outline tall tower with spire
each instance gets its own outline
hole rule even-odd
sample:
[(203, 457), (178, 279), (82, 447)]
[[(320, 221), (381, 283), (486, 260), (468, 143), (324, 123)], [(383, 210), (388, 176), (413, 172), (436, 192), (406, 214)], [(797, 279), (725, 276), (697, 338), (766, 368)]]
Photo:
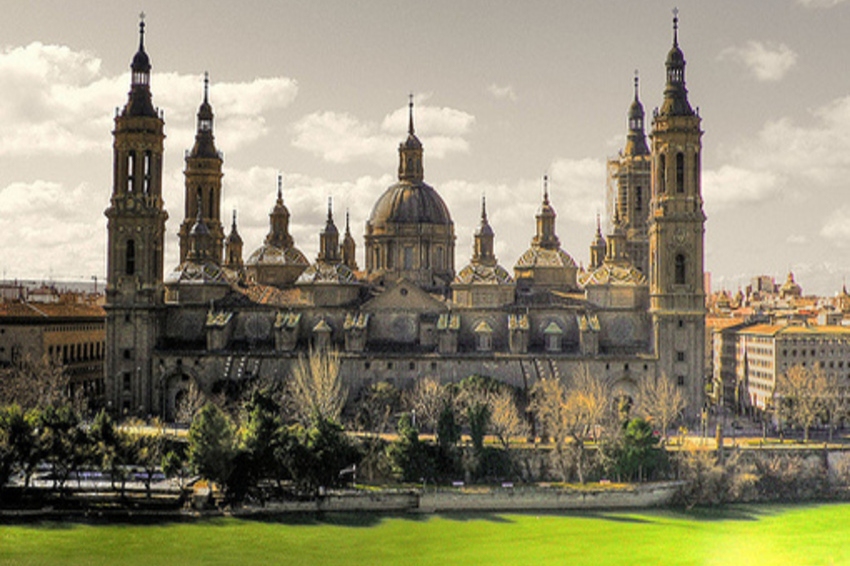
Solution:
[(648, 276), (649, 251), (648, 228), (651, 192), (651, 158), (644, 128), (645, 112), (639, 98), (639, 79), (636, 72), (634, 80), (634, 99), (628, 111), (628, 132), (625, 147), (618, 157), (609, 162), (609, 169), (613, 176), (611, 180), (616, 187), (615, 225), (626, 235), (626, 252), (635, 266)]
[(685, 82), (685, 59), (678, 43), (678, 13), (674, 11), (674, 39), (665, 64), (667, 79), (662, 107), (654, 114), (652, 136), (652, 196), (649, 225), (650, 281), (650, 311), (653, 321), (654, 344), (659, 360), (659, 374), (677, 383), (688, 400), (688, 413), (697, 415), (703, 403), (705, 320), (704, 266), (704, 225), (706, 220), (701, 192), (701, 119), (689, 104)]
[(139, 46), (131, 65), (131, 86), (127, 103), (122, 110), (116, 112), (113, 135), (113, 186), (109, 206), (106, 211), (108, 235), (106, 321), (106, 402), (114, 412), (143, 415), (153, 411), (152, 362), (149, 353), (157, 342), (157, 316), (164, 299), (163, 276), (163, 256), (165, 225), (168, 216), (162, 198), (162, 185), (164, 126), (162, 115), (153, 105), (150, 88), (150, 60), (144, 46), (145, 23), (142, 15), (139, 27)]
[(343, 263), (352, 271), (358, 271), (358, 266), (356, 260), (356, 244), (350, 230), (350, 222), (348, 210), (346, 211), (346, 219), (345, 232), (341, 249), (342, 259)]
[(235, 271), (241, 271), (243, 267), (243, 241), (237, 229), (236, 210), (233, 213), (231, 230), (227, 237), (225, 244), (225, 267)]
[(220, 210), (222, 183), (222, 168), (223, 160), (214, 143), (213, 124), (214, 115), (209, 100), (209, 77), (205, 72), (204, 83), (204, 97), (197, 114), (197, 127), (194, 146), (186, 153), (184, 175), (185, 179), (184, 218), (178, 233), (180, 244), (180, 262), (185, 261), (189, 250), (189, 234), (196, 221), (199, 203), (203, 203), (201, 216), (210, 233), (213, 249), (218, 251), (210, 259), (219, 264), (221, 263), (224, 232), (220, 217)]

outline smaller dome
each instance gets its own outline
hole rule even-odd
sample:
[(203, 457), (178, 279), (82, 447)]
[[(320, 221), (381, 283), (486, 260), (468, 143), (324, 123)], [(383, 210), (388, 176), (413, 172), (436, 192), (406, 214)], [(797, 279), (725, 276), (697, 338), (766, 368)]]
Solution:
[(253, 252), (246, 262), (246, 266), (279, 265), (291, 265), (308, 266), (309, 262), (302, 252), (293, 247), (284, 250), (275, 246), (269, 244), (265, 244)]
[(455, 278), (454, 284), (476, 284), (499, 285), (509, 285), (515, 283), (510, 274), (501, 265), (492, 266), (470, 264), (464, 267)]
[(202, 262), (184, 261), (170, 273), (166, 276), (165, 281), (167, 285), (180, 283), (183, 284), (208, 284), (212, 283), (229, 284), (236, 281), (237, 277), (234, 273), (217, 265), (213, 262), (209, 261)]
[(596, 285), (633, 286), (646, 285), (647, 281), (645, 276), (631, 264), (620, 264), (605, 262), (596, 269), (582, 273), (578, 276), (579, 284), (585, 287)]
[(515, 268), (548, 267), (563, 267), (576, 268), (577, 265), (571, 256), (561, 249), (549, 249), (537, 246), (532, 246), (518, 259)]

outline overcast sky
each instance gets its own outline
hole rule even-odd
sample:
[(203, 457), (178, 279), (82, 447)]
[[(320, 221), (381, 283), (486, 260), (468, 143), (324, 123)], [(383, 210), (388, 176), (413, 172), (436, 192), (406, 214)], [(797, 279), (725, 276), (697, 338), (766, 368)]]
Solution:
[[(457, 1), (202, 1), (89, 2), (0, 0), (4, 21), (0, 51), (0, 268), (6, 278), (102, 279), (105, 274), (105, 217), (112, 180), (112, 120), (116, 108), (126, 103), (130, 62), (138, 44), (138, 12), (145, 10), (154, 103), (166, 113), (165, 198), (169, 212), (166, 271), (176, 266), (176, 233), (183, 216), (183, 153), (191, 147), (205, 70), (210, 73), (217, 148), (224, 153), (223, 223), (236, 208), (246, 256), (262, 242), (276, 191), (276, 173), (281, 170), (297, 248), (314, 259), (329, 195), (341, 229), (348, 208), (362, 266), (362, 234), (374, 201), (396, 178), (398, 143), (405, 138), (407, 93), (416, 94), (416, 131), (424, 146), (425, 178), (447, 201), (456, 225), (458, 270), (469, 261), (482, 193), (486, 195), (500, 263), (510, 270), (530, 242), (546, 173), (563, 249), (586, 265), (597, 212), (605, 213), (605, 162), (623, 147), (635, 69), (639, 70), (641, 98), (649, 116), (662, 99), (665, 58), (672, 42), (672, 3), (657, 1)], [(706, 270), (711, 272), (714, 288), (736, 289), (754, 275), (769, 274), (780, 280), (792, 269), (806, 292), (834, 295), (850, 273), (850, 76), (845, 63), (850, 49), (850, 3), (840, 0), (704, 1), (680, 1), (680, 43), (687, 60), (686, 78), (691, 102), (703, 117), (703, 188), (706, 210)]]

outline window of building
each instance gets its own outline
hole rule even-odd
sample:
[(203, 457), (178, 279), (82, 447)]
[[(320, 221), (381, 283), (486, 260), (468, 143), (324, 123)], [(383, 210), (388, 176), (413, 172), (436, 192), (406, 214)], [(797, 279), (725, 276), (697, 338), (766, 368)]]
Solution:
[(130, 359), (131, 357), (131, 350), (129, 349), (124, 349), (123, 352), (123, 358), (126, 359)]
[(410, 362), (409, 365), (409, 370), (414, 370), (416, 369), (416, 365), (415, 362)]
[(432, 361), (430, 366), (432, 371), (435, 371), (437, 368), (437, 363)]
[(684, 193), (684, 187), (685, 177), (684, 173), (685, 169), (685, 159), (684, 154), (680, 152), (681, 153), (677, 153), (676, 160), (676, 193)]
[(403, 264), (405, 270), (412, 270), (414, 261), (413, 246), (405, 246), (403, 250)]
[(136, 253), (134, 240), (131, 239), (127, 241), (125, 256), (125, 275), (134, 275), (135, 273)]
[(365, 362), (364, 363), (364, 369), (370, 369), (371, 365), (371, 362), (367, 361)]
[(128, 169), (127, 174), (127, 192), (132, 193), (134, 189), (134, 180), (135, 166), (136, 158), (135, 151), (130, 151), (128, 155), (127, 166)]
[(642, 192), (642, 187), (638, 186), (635, 193), (635, 212), (642, 212), (643, 197)]
[(686, 360), (684, 351), (678, 351), (676, 355), (677, 357), (677, 361), (680, 362), (685, 362)]
[(679, 375), (677, 378), (677, 385), (680, 386), (684, 386), (685, 384), (685, 378), (683, 375)]
[(686, 282), (686, 262), (684, 254), (677, 254), (675, 257), (675, 272), (674, 283), (677, 285), (684, 285)]
[(657, 181), (658, 189), (659, 193), (664, 193), (666, 190), (666, 155), (662, 153), (659, 157), (657, 174)]
[(393, 362), (388, 362), (387, 365), (387, 369), (393, 369)]
[(123, 391), (128, 393), (131, 389), (131, 378), (130, 373), (126, 372), (122, 374)]

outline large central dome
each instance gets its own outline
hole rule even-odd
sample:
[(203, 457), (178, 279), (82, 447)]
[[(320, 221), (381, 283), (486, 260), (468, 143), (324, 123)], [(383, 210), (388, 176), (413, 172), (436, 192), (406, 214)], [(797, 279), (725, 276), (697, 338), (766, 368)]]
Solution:
[(389, 224), (426, 224), (451, 225), (452, 221), (448, 207), (434, 188), (422, 182), (413, 184), (406, 182), (401, 182), (389, 187), (377, 201), (372, 211), (369, 222), (372, 227), (385, 226)]

